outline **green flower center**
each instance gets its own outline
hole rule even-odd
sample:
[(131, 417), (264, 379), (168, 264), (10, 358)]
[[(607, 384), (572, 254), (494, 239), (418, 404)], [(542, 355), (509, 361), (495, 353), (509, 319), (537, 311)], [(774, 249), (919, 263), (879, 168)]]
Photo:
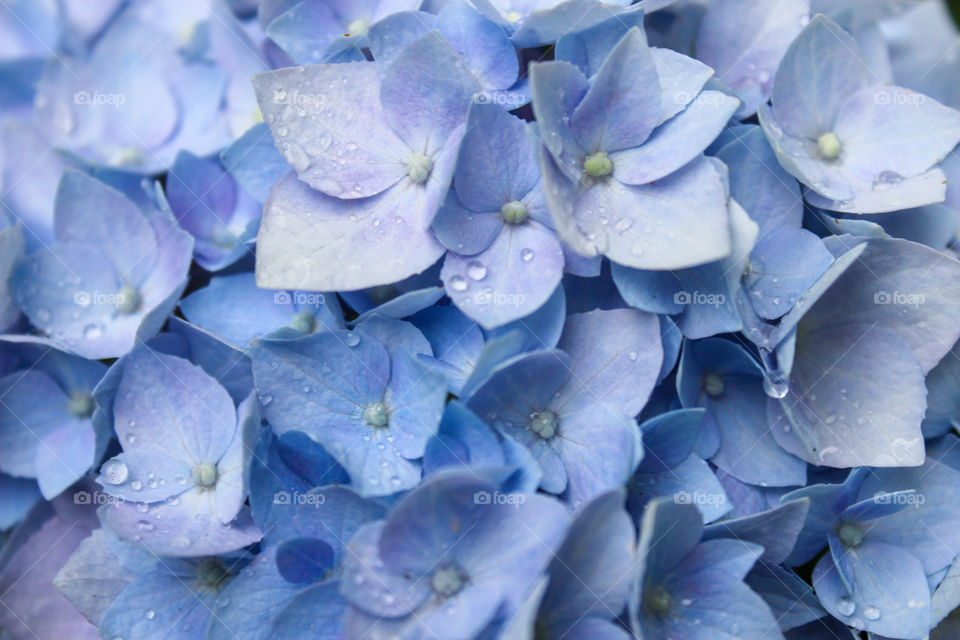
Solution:
[(518, 201), (505, 203), (501, 209), (501, 214), (503, 219), (506, 223), (516, 225), (524, 223), (528, 219), (529, 215), (527, 209), (524, 204)]
[(645, 590), (642, 601), (643, 606), (646, 612), (654, 616), (662, 617), (667, 615), (671, 611), (672, 603), (672, 599), (669, 593), (661, 587), (656, 587)]
[(210, 489), (215, 486), (218, 478), (218, 472), (215, 464), (209, 462), (205, 462), (195, 466), (192, 471), (192, 479), (195, 485), (204, 489)]
[(863, 529), (858, 525), (851, 523), (842, 523), (838, 530), (837, 534), (842, 543), (849, 548), (853, 548), (859, 546), (863, 539), (864, 535)]
[(605, 152), (597, 152), (587, 157), (584, 162), (583, 167), (584, 171), (589, 175), (593, 177), (601, 177), (609, 175), (613, 169), (613, 164)]
[(707, 395), (711, 397), (718, 397), (722, 395), (724, 391), (724, 380), (719, 374), (710, 372), (706, 374), (703, 379), (703, 387)]
[(464, 581), (463, 577), (455, 567), (440, 568), (432, 577), (431, 586), (433, 591), (437, 594), (444, 598), (453, 596), (461, 590), (464, 585)]
[(137, 289), (128, 285), (122, 288), (116, 295), (115, 304), (118, 313), (125, 315), (129, 315), (137, 311), (141, 303), (141, 298)]
[(305, 334), (312, 334), (315, 328), (315, 319), (314, 315), (307, 311), (302, 311), (295, 314), (292, 318), (290, 323), (290, 327)]
[(419, 184), (424, 183), (430, 176), (433, 166), (432, 160), (419, 152), (416, 152), (410, 156), (408, 163), (407, 173), (412, 182)]
[(534, 413), (531, 417), (529, 425), (529, 429), (544, 439), (550, 439), (556, 435), (558, 424), (558, 420), (556, 414), (551, 411), (542, 411)]
[(842, 146), (840, 141), (834, 132), (828, 132), (818, 137), (817, 141), (821, 156), (826, 159), (831, 160), (838, 157), (842, 150)]
[(363, 414), (363, 419), (366, 424), (372, 427), (383, 427), (387, 425), (388, 421), (388, 411), (385, 405), (381, 402), (377, 402), (365, 407)]
[(68, 410), (74, 417), (82, 419), (90, 417), (94, 411), (95, 405), (93, 397), (89, 393), (83, 392), (73, 392), (68, 402)]

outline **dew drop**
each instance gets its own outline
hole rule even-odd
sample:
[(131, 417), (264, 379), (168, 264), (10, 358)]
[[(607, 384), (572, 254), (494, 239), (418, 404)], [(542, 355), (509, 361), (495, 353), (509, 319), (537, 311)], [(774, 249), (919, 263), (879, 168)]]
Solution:
[(88, 324), (83, 330), (83, 337), (88, 340), (95, 340), (100, 338), (102, 334), (103, 330), (101, 326), (96, 324)]
[(855, 604), (849, 597), (842, 597), (838, 599), (836, 606), (838, 612), (843, 616), (849, 616), (853, 614), (855, 610)]
[(155, 616), (155, 612), (152, 610), (147, 610), (144, 615), (144, 617), (148, 620), (153, 620)]
[(131, 488), (135, 491), (140, 491), (142, 488), (142, 483), (138, 480), (134, 480), (131, 484)]
[(449, 286), (455, 291), (464, 291), (468, 287), (466, 279), (458, 274), (451, 277), (449, 281)]
[(881, 616), (880, 612), (878, 608), (873, 606), (867, 606), (863, 611), (863, 617), (868, 620), (878, 620)]
[(466, 264), (466, 269), (467, 275), (473, 280), (478, 281), (483, 280), (487, 274), (487, 268), (480, 262), (476, 260), (472, 260)]
[(533, 259), (534, 255), (534, 251), (528, 248), (524, 248), (521, 252), (521, 259), (525, 262), (529, 262)]
[(111, 459), (104, 463), (101, 468), (101, 472), (106, 482), (112, 485), (119, 485), (126, 481), (130, 472), (124, 462), (115, 459)]
[(357, 346), (360, 341), (360, 337), (356, 334), (351, 332), (346, 335), (344, 342), (347, 346), (352, 347)]

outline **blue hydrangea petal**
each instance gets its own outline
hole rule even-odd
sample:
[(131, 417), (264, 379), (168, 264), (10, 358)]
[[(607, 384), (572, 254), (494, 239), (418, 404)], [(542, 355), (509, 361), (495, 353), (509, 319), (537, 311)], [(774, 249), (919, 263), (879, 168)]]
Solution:
[(587, 155), (602, 151), (610, 152), (635, 147), (647, 140), (659, 120), (659, 102), (650, 98), (659, 94), (660, 88), (656, 68), (645, 38), (638, 29), (631, 29), (612, 50), (592, 81), (589, 89), (574, 111), (570, 123), (573, 135)]
[(545, 303), (538, 309), (529, 315), (497, 328), (486, 332), (488, 343), (509, 333), (519, 334), (518, 338), (524, 343), (517, 348), (521, 350), (533, 350), (555, 347), (559, 341), (566, 319), (567, 308), (565, 288), (560, 283)]
[[(781, 401), (769, 399), (771, 428), (779, 443), (790, 452), (811, 463), (838, 467), (859, 466), (895, 466), (920, 463), (924, 456), (920, 426), (925, 408), (925, 394), (922, 370), (909, 348), (894, 332), (876, 326), (848, 324), (826, 330), (810, 329), (797, 353), (790, 379), (788, 395)], [(879, 376), (885, 376), (888, 383), (877, 387)], [(784, 416), (774, 409), (777, 401)]]
[[(361, 527), (347, 545), (347, 552), (344, 557), (343, 574), (340, 584), (340, 592), (352, 605), (373, 616), (394, 618), (407, 615), (421, 605), (430, 595), (430, 586), (420, 573), (408, 576), (385, 567), (380, 555), (379, 542), (382, 538), (385, 523), (381, 521), (368, 524)], [(409, 545), (415, 546), (424, 540), (410, 539)]]
[[(851, 95), (872, 83), (870, 71), (854, 39), (834, 22), (823, 15), (816, 15), (793, 41), (780, 62), (772, 91), (773, 111), (786, 132), (794, 136), (812, 139), (831, 131), (842, 104)], [(827, 67), (821, 63), (828, 56), (832, 63)]]
[(755, 125), (730, 127), (717, 141), (718, 148), (711, 152), (729, 167), (730, 195), (760, 227), (760, 238), (764, 237), (774, 228), (782, 226), (796, 228), (800, 226), (803, 213), (803, 203), (798, 185), (779, 164), (773, 151), (767, 142), (761, 127)]
[[(261, 109), (279, 150), (300, 179), (319, 191), (338, 198), (361, 198), (378, 194), (399, 181), (405, 175), (409, 149), (392, 129), (381, 104), (380, 75), (376, 65), (367, 62), (285, 68), (254, 76), (253, 81)], [(338, 152), (343, 152), (346, 162), (341, 164)], [(316, 117), (300, 117), (300, 112)], [(337, 88), (331, 92), (330, 84)]]
[[(529, 207), (531, 203), (526, 198), (539, 181), (539, 172), (535, 150), (524, 121), (509, 114), (498, 106), (489, 104), (473, 104), (470, 108), (466, 133), (463, 139), (455, 173), (455, 189), (460, 202), (467, 208), (475, 212), (499, 212), (504, 205), (513, 201), (521, 201)], [(463, 253), (475, 253), (471, 251), (459, 251)]]
[(104, 252), (115, 267), (121, 279), (132, 284), (139, 284), (146, 276), (156, 259), (156, 238), (150, 225), (136, 205), (121, 193), (90, 176), (69, 169), (64, 175), (58, 187), (55, 208), (55, 231), (58, 242), (64, 243), (92, 245)]
[(732, 506), (723, 488), (708, 464), (692, 453), (687, 459), (665, 472), (649, 473), (638, 471), (631, 480), (631, 487), (641, 495), (634, 496), (634, 515), (638, 513), (637, 509), (648, 503), (651, 498), (664, 497), (681, 504), (695, 504), (705, 522), (715, 521), (731, 510)]
[[(332, 198), (312, 189), (289, 173), (276, 184), (265, 206), (264, 218), (258, 238), (256, 271), (258, 285), (262, 287), (325, 291), (354, 290), (394, 282), (426, 269), (442, 255), (443, 247), (426, 227), (426, 216), (437, 209), (447, 185), (430, 183), (425, 191), (414, 185), (391, 190), (369, 199), (344, 201)], [(434, 171), (452, 170), (452, 158), (442, 157)]]
[(431, 227), (440, 243), (451, 251), (468, 255), (479, 253), (488, 248), (499, 235), (504, 225), (502, 220), (496, 213), (490, 212), (477, 213), (463, 206), (455, 193), (452, 189), (447, 195), (446, 200), (434, 219)]
[(476, 80), (444, 38), (438, 32), (431, 32), (411, 44), (398, 55), (384, 76), (380, 96), (385, 118), (410, 149), (432, 158), (446, 145), (460, 137), (456, 132), (466, 121), (467, 111), (474, 95), (480, 88)]
[[(63, 428), (82, 429), (82, 424), (69, 413), (67, 406), (68, 399), (59, 386), (46, 374), (33, 370), (9, 374), (0, 380), (0, 389), (3, 403), (0, 407), (0, 436), (5, 452), (0, 467), (3, 472), (18, 477), (36, 478), (43, 470), (36, 467), (38, 449), (44, 447), (48, 436)], [(58, 466), (65, 466), (66, 462), (58, 462)]]
[(777, 620), (782, 631), (791, 630), (826, 616), (826, 612), (819, 606), (819, 602), (811, 587), (793, 572), (778, 565), (766, 563), (762, 559), (754, 567), (745, 579), (746, 584), (756, 593), (761, 596), (770, 608)]
[[(877, 542), (866, 541), (854, 549), (846, 549), (844, 558), (851, 568), (853, 577), (852, 592), (848, 592), (831, 557), (827, 555), (818, 562), (813, 573), (813, 585), (822, 605), (831, 614), (851, 626), (891, 637), (922, 637), (928, 632), (930, 604), (929, 589), (921, 563), (909, 553), (895, 546)], [(849, 611), (849, 603), (853, 603), (853, 611), (847, 616), (842, 611)], [(875, 610), (880, 616), (875, 616), (870, 610)]]
[(562, 634), (584, 617), (596, 616), (602, 619), (610, 619), (624, 609), (630, 589), (631, 573), (627, 568), (633, 563), (634, 541), (635, 534), (632, 521), (624, 509), (624, 491), (620, 489), (603, 494), (588, 504), (579, 512), (549, 569), (551, 579), (541, 605), (540, 619), (545, 620), (555, 634)]
[(625, 2), (602, 3), (595, 0), (567, 0), (559, 3), (549, 2), (539, 2), (526, 9), (521, 10), (528, 13), (511, 38), (517, 47), (526, 48), (547, 45), (556, 41), (560, 36), (569, 32), (571, 24), (575, 24), (584, 29), (609, 19), (627, 10), (627, 8), (622, 6)]
[(414, 315), (411, 320), (422, 332), (430, 343), (435, 357), (439, 362), (447, 365), (443, 370), (449, 381), (451, 392), (459, 395), (466, 379), (470, 374), (484, 345), (484, 338), (479, 326), (453, 307), (432, 306)]
[(555, 59), (569, 62), (577, 66), (587, 77), (591, 77), (597, 73), (613, 48), (632, 27), (638, 27), (640, 35), (645, 38), (643, 27), (644, 12), (641, 7), (634, 6), (620, 14), (583, 29), (566, 33), (560, 36), (555, 45)]
[(755, 113), (758, 105), (770, 96), (774, 74), (789, 45), (805, 26), (810, 13), (809, 3), (786, 0), (769, 3), (754, 3), (742, 0), (725, 0), (711, 6), (704, 16), (695, 45), (698, 58), (715, 69), (718, 78), (734, 90), (744, 103), (737, 116), (743, 118)]
[(276, 561), (279, 572), (287, 581), (299, 584), (307, 584), (324, 579), (325, 575), (334, 567), (334, 553), (330, 545), (320, 539), (314, 538), (294, 538), (283, 542), (277, 547)]
[(646, 473), (665, 472), (686, 460), (693, 452), (700, 430), (705, 410), (701, 408), (671, 410), (651, 418), (639, 425), (643, 435), (644, 455), (637, 470)]
[(265, 34), (286, 52), (296, 63), (303, 64), (321, 61), (324, 53), (333, 43), (336, 38), (345, 32), (345, 25), (334, 11), (327, 3), (315, 0), (307, 0), (297, 3), (272, 20), (266, 28)]
[[(684, 557), (694, 550), (701, 538), (703, 527), (702, 518), (698, 510), (690, 506), (665, 499), (654, 499), (650, 504), (639, 524), (639, 538), (637, 544), (638, 559), (640, 563), (638, 569), (642, 571), (641, 584), (655, 583), (668, 576)], [(630, 602), (631, 622), (634, 617), (634, 608), (637, 603), (635, 597)]]
[(589, 90), (588, 80), (579, 69), (570, 63), (558, 61), (534, 64), (530, 70), (530, 82), (533, 99), (533, 107), (542, 143), (549, 152), (550, 158), (546, 158), (541, 150), (541, 167), (547, 161), (555, 171), (560, 170), (569, 179), (575, 181), (580, 178), (582, 171), (581, 164), (585, 153), (573, 135), (570, 122), (575, 110)]
[(178, 496), (176, 501), (151, 504), (145, 513), (140, 506), (127, 502), (104, 505), (97, 511), (101, 523), (126, 541), (137, 542), (156, 555), (176, 557), (201, 557), (234, 551), (259, 541), (263, 534), (250, 517), (248, 509), (244, 508), (235, 520), (229, 523), (223, 523), (216, 517), (211, 498), (206, 492), (193, 488)]
[[(585, 237), (587, 247), (592, 246), (618, 264), (643, 269), (680, 269), (714, 261), (730, 255), (731, 245), (725, 190), (718, 169), (701, 157), (664, 179), (648, 185), (630, 187), (615, 180), (581, 191), (573, 212), (576, 228), (557, 214), (565, 206), (555, 200), (564, 196), (553, 187), (554, 175), (545, 170), (546, 190), (558, 232), (565, 242), (573, 234)], [(686, 233), (689, 228), (697, 228), (697, 234)]]
[[(710, 455), (711, 461), (719, 468), (743, 482), (766, 486), (780, 486), (803, 485), (806, 479), (806, 466), (802, 461), (782, 449), (771, 432), (766, 413), (767, 396), (764, 392), (760, 368), (744, 350), (734, 343), (723, 340), (708, 340), (686, 344), (678, 375), (679, 398), (684, 405), (705, 407), (704, 430), (715, 430), (719, 437), (719, 446)], [(716, 375), (722, 385), (718, 392), (707, 390), (706, 375)]]
[(513, 45), (502, 28), (493, 21), (485, 17), (471, 5), (461, 0), (451, 0), (437, 13), (435, 28), (441, 32), (454, 50), (458, 52), (483, 87), (487, 89), (509, 89), (517, 80), (519, 69), (518, 58)]
[(157, 502), (179, 495), (187, 490), (193, 467), (188, 460), (183, 460), (178, 452), (173, 455), (161, 450), (146, 448), (138, 448), (122, 452), (106, 461), (100, 468), (100, 474), (97, 479), (105, 493), (127, 501), (148, 503)]
[(211, 610), (215, 605), (216, 591), (193, 585), (194, 576), (178, 563), (167, 561), (168, 565), (160, 562), (156, 570), (145, 575), (136, 577), (116, 598), (104, 613), (100, 626), (101, 633), (109, 637), (119, 636), (139, 640), (157, 640), (167, 637), (172, 633), (186, 637), (194, 637), (204, 634), (212, 616)]
[[(957, 452), (950, 450), (956, 443), (955, 437), (949, 436), (932, 445), (923, 466), (876, 471), (878, 477), (867, 477), (859, 488), (858, 499), (873, 500), (882, 504), (889, 502), (905, 504), (907, 508), (895, 516), (871, 522), (871, 538), (897, 546), (908, 550), (923, 563), (925, 572), (929, 575), (948, 566), (960, 544), (960, 535), (957, 531), (956, 514), (952, 509), (958, 491), (954, 480), (957, 476)], [(917, 491), (916, 497), (897, 498), (898, 492), (906, 492), (911, 490)], [(892, 493), (887, 499), (879, 497)]]
[(551, 405), (554, 395), (562, 386), (569, 376), (569, 357), (560, 351), (544, 350), (513, 357), (497, 366), (467, 400), (467, 406), (483, 418), (493, 423), (517, 424), (526, 426), (530, 419), (528, 408), (537, 407), (542, 409)]
[(270, 636), (270, 623), (294, 596), (301, 587), (284, 580), (277, 569), (276, 560), (276, 546), (268, 546), (261, 551), (240, 573), (223, 588), (217, 603), (216, 615), (212, 617), (207, 633), (210, 640), (267, 640)]
[(279, 152), (274, 143), (268, 127), (265, 123), (258, 123), (249, 129), (229, 146), (222, 151), (220, 158), (222, 164), (230, 174), (245, 190), (259, 202), (264, 202), (267, 198), (270, 186), (291, 170), (290, 166)]
[(630, 309), (600, 310), (569, 316), (558, 346), (570, 356), (571, 376), (551, 405), (565, 415), (583, 411), (594, 412), (599, 405), (622, 411), (624, 416), (633, 416), (640, 412), (654, 386), (662, 359), (662, 348), (659, 336), (659, 323), (654, 315)]
[(391, 377), (384, 400), (389, 412), (390, 433), (396, 440), (393, 445), (401, 455), (410, 459), (422, 458), (426, 443), (436, 432), (440, 421), (447, 395), (446, 382), (443, 376), (433, 371), (424, 363), (410, 355), (397, 353), (391, 360)]
[(790, 501), (760, 513), (745, 517), (721, 521), (704, 527), (703, 540), (729, 538), (747, 543), (757, 544), (763, 547), (761, 559), (771, 563), (782, 563), (792, 552), (798, 535), (803, 527), (809, 506), (809, 501), (804, 499)]
[(762, 599), (741, 581), (759, 553), (759, 548), (754, 545), (754, 551), (736, 548), (743, 543), (733, 541), (716, 540), (700, 544), (678, 568), (676, 577), (667, 582), (666, 588), (674, 600), (675, 613), (661, 621), (651, 616), (647, 618), (650, 624), (644, 631), (682, 637), (697, 637), (706, 640), (717, 640), (730, 637), (729, 628), (734, 638), (760, 638), (776, 640), (782, 637), (776, 620)]
[(925, 438), (938, 437), (949, 432), (956, 424), (960, 423), (960, 345), (955, 345), (944, 357), (927, 375), (926, 384), (928, 390), (927, 401), (927, 409), (922, 427)]
[[(298, 313), (306, 311), (312, 315), (315, 331), (339, 328), (338, 317), (330, 305), (335, 303), (335, 296), (308, 292), (270, 291), (258, 288), (253, 273), (242, 273), (231, 275), (214, 277), (207, 286), (192, 293), (181, 300), (180, 307), (185, 317), (196, 325), (208, 330), (239, 348), (246, 348), (250, 340), (291, 325)], [(236, 313), (240, 309), (247, 309), (247, 313)]]
[(273, 618), (272, 630), (279, 637), (299, 637), (303, 635), (320, 640), (337, 640), (343, 637), (342, 632), (343, 619), (347, 603), (337, 591), (339, 585), (335, 582), (325, 582), (312, 585), (294, 596), (282, 611)]
[(385, 17), (371, 26), (367, 36), (370, 50), (381, 71), (385, 71), (396, 58), (407, 46), (434, 29), (436, 20), (435, 15), (421, 11), (401, 11)]
[(37, 484), (34, 480), (27, 478), (16, 478), (0, 472), (0, 514), (0, 526), (7, 530), (20, 522), (41, 497)]
[[(871, 240), (860, 257), (817, 302), (805, 319), (811, 324), (824, 327), (833, 323), (826, 319), (835, 314), (846, 322), (872, 324), (895, 331), (911, 348), (926, 374), (960, 337), (960, 327), (948, 320), (960, 304), (960, 292), (954, 291), (960, 271), (960, 263), (924, 246), (902, 240)], [(923, 304), (910, 305), (919, 300), (922, 295)]]
[(125, 450), (132, 451), (143, 448), (161, 451), (191, 467), (205, 462), (216, 463), (223, 457), (237, 429), (237, 413), (232, 400), (223, 387), (199, 367), (181, 358), (158, 353), (143, 347), (131, 353), (126, 359), (114, 406), (115, 430)]
[(535, 222), (522, 225), (504, 225), (498, 238), (483, 252), (470, 256), (447, 253), (441, 275), (448, 295), (461, 311), (488, 329), (500, 326), (531, 314), (538, 309), (548, 300), (561, 279), (563, 268), (563, 252), (552, 231)]
[(207, 270), (214, 271), (224, 268), (246, 255), (251, 250), (244, 244), (254, 237), (261, 208), (258, 202), (242, 190), (219, 162), (212, 159), (202, 159), (184, 151), (179, 153), (167, 178), (166, 189), (171, 210), (180, 225), (195, 237), (195, 260)]
[(656, 124), (661, 125), (688, 107), (697, 97), (713, 74), (713, 69), (697, 60), (667, 48), (650, 47), (657, 70), (661, 92), (659, 117)]
[(504, 465), (504, 453), (494, 432), (475, 414), (458, 401), (453, 401), (446, 405), (437, 434), (427, 442), (424, 457), (424, 470), (426, 474), (448, 466), (495, 467)]
[(697, 157), (719, 134), (739, 104), (736, 99), (716, 91), (702, 91), (685, 110), (656, 128), (643, 145), (623, 150), (610, 155), (614, 168), (612, 176), (625, 184), (637, 185), (649, 183), (662, 178), (676, 171)]
[(826, 270), (833, 261), (833, 257), (819, 238), (806, 230), (786, 228), (778, 228), (760, 239), (751, 254), (748, 273), (745, 278), (744, 285), (752, 306), (760, 317), (772, 320), (784, 315), (798, 299)]
[(832, 129), (843, 145), (843, 166), (852, 173), (880, 183), (875, 189), (883, 190), (882, 177), (883, 172), (893, 172), (899, 176), (910, 177), (923, 173), (946, 156), (960, 141), (960, 113), (941, 104), (933, 99), (906, 89), (888, 86), (863, 89), (844, 100)]

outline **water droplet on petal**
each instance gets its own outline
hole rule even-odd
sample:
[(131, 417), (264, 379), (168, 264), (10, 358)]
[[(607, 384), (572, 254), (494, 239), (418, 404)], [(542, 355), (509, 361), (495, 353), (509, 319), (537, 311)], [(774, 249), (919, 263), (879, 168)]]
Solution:
[(345, 344), (350, 347), (353, 347), (358, 345), (360, 341), (360, 337), (356, 334), (352, 332), (347, 334), (344, 340)]
[(868, 620), (878, 620), (881, 616), (879, 609), (873, 606), (867, 606), (863, 611), (863, 617)]
[(458, 274), (451, 277), (448, 283), (451, 288), (455, 291), (464, 291), (467, 287), (467, 280)]
[(95, 340), (100, 338), (103, 332), (102, 326), (95, 324), (88, 324), (83, 330), (83, 337), (88, 340)]
[(487, 269), (483, 264), (476, 260), (472, 260), (466, 264), (466, 271), (468, 276), (475, 281), (479, 281), (485, 278), (487, 274)]
[(854, 602), (849, 597), (842, 597), (838, 599), (836, 607), (838, 612), (839, 613), (844, 616), (849, 616), (853, 614), (856, 607)]
[(121, 461), (113, 459), (104, 463), (101, 468), (101, 472), (106, 482), (112, 485), (118, 485), (124, 483), (128, 477), (129, 473), (128, 467)]
[(528, 248), (524, 248), (521, 252), (521, 259), (525, 262), (529, 262), (533, 259), (534, 255), (534, 251)]

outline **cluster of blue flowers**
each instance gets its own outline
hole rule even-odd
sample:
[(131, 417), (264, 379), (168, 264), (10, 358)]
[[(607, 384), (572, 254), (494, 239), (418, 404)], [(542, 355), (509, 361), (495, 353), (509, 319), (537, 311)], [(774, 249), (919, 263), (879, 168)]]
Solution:
[(498, 640), (958, 640), (960, 633), (960, 193), (960, 34), (939, 0), (0, 0), (0, 640)]

